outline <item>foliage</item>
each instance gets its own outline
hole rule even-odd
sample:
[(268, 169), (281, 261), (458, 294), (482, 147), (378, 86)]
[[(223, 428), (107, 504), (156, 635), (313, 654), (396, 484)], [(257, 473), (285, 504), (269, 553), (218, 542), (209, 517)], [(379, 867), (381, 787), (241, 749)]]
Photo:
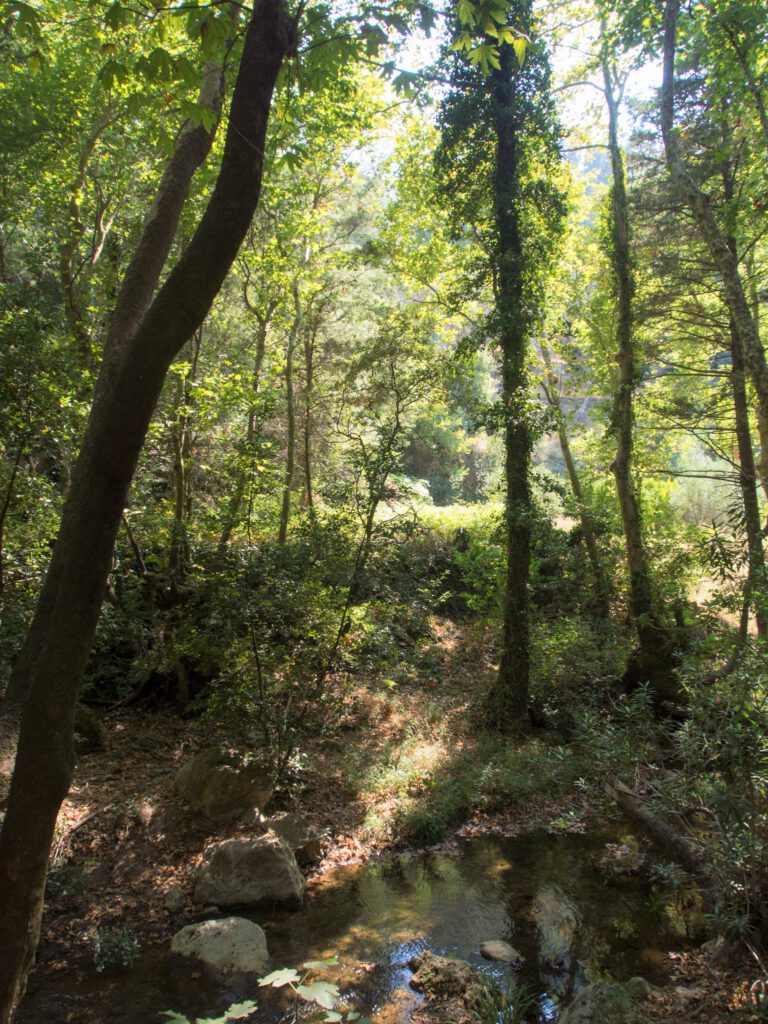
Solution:
[(100, 926), (96, 928), (93, 938), (93, 959), (97, 971), (101, 972), (110, 967), (122, 967), (131, 968), (134, 964), (139, 955), (141, 947), (140, 941), (136, 934), (126, 925), (116, 926)]

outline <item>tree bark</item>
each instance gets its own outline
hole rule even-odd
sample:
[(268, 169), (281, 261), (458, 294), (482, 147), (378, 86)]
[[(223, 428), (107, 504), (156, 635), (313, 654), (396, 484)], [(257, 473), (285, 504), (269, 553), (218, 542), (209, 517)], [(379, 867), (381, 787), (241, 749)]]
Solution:
[(304, 344), (305, 380), (303, 397), (304, 401), (303, 446), (304, 476), (304, 507), (311, 513), (314, 507), (312, 440), (313, 424), (313, 404), (315, 357), (315, 345), (319, 322), (319, 314), (316, 314), (304, 334)]
[(189, 466), (193, 445), (193, 435), (190, 426), (190, 413), (191, 397), (189, 383), (196, 380), (202, 336), (202, 326), (195, 334), (193, 340), (193, 353), (190, 371), (179, 380), (176, 399), (175, 414), (171, 440), (174, 463), (174, 513), (168, 561), (168, 570), (172, 586), (176, 586), (185, 577), (190, 561), (190, 556), (187, 532), (187, 523), (191, 508), (191, 494)]
[(667, 164), (671, 180), (678, 193), (690, 209), (699, 231), (709, 249), (712, 260), (722, 280), (725, 301), (733, 324), (740, 338), (746, 363), (753, 381), (762, 416), (768, 421), (768, 365), (755, 320), (751, 311), (739, 269), (737, 256), (732, 251), (711, 207), (710, 198), (698, 185), (687, 169), (681, 150), (677, 131), (674, 124), (674, 84), (677, 26), (680, 0), (666, 0), (664, 29), (663, 80), (661, 92), (661, 126)]
[(609, 586), (597, 545), (597, 537), (589, 508), (585, 498), (578, 471), (570, 446), (566, 424), (559, 395), (556, 389), (549, 350), (545, 344), (541, 342), (541, 350), (546, 369), (547, 379), (542, 382), (545, 396), (556, 417), (559, 443), (579, 515), (582, 533), (595, 580), (596, 599), (595, 606), (598, 613), (601, 617), (607, 618), (609, 613)]
[(679, 694), (672, 663), (673, 641), (659, 620), (654, 606), (650, 570), (643, 535), (642, 514), (634, 483), (634, 396), (637, 383), (636, 356), (634, 340), (634, 311), (635, 281), (631, 250), (631, 236), (623, 157), (619, 141), (619, 113), (622, 88), (616, 84), (608, 58), (604, 52), (601, 63), (609, 124), (608, 140), (612, 174), (610, 227), (611, 259), (617, 296), (616, 359), (619, 370), (618, 386), (614, 399), (612, 427), (615, 435), (616, 453), (612, 466), (623, 527), (630, 580), (630, 608), (638, 639), (638, 650), (630, 661), (625, 678), (630, 685), (645, 683), (651, 684), (657, 705), (676, 700)]
[(292, 288), (295, 312), (289, 335), (286, 354), (285, 378), (286, 396), (286, 460), (278, 538), (278, 542), (281, 546), (286, 544), (291, 511), (291, 501), (293, 493), (295, 473), (296, 428), (296, 414), (293, 369), (295, 350), (299, 335), (303, 328), (303, 313), (299, 288), (299, 282), (295, 279)]
[[(38, 941), (48, 857), (59, 807), (67, 794), (73, 769), (73, 723), (76, 698), (94, 634), (125, 499), (153, 411), (170, 363), (205, 318), (246, 234), (260, 194), (267, 123), (275, 82), (283, 60), (293, 47), (293, 27), (279, 0), (259, 0), (249, 23), (231, 106), (226, 142), (215, 188), (190, 243), (137, 326), (135, 302), (127, 305), (128, 324), (113, 322), (110, 359), (103, 367), (63, 515), (56, 547), (57, 572), (47, 576), (40, 605), (45, 611), (45, 630), (34, 633), (39, 648), (31, 658), (31, 687), (22, 718), (15, 768), (0, 840), (0, 1024), (9, 1024), (23, 991)], [(143, 277), (137, 269), (131, 280), (135, 298)], [(182, 201), (166, 192), (165, 198), (180, 208)], [(156, 252), (147, 253), (156, 266)]]
[(514, 114), (516, 84), (509, 46), (501, 49), (501, 69), (491, 73), (496, 141), (494, 191), (494, 213), (497, 244), (496, 303), (502, 361), (502, 396), (505, 418), (505, 531), (506, 564), (503, 609), (502, 653), (498, 674), (488, 697), (488, 710), (490, 722), (501, 731), (519, 730), (527, 724), (528, 712), (530, 663), (529, 590), (531, 530), (531, 504), (529, 474), (529, 461), (532, 442), (525, 409), (527, 386), (526, 360), (529, 337), (529, 316), (523, 305), (523, 244), (520, 220), (520, 168), (518, 158), (518, 128)]
[(614, 799), (629, 820), (639, 827), (664, 851), (687, 870), (694, 873), (707, 882), (712, 882), (714, 875), (711, 864), (695, 845), (670, 826), (652, 814), (633, 793), (618, 782), (615, 786), (607, 785), (606, 790), (609, 796)]
[[(266, 343), (269, 326), (275, 307), (270, 304), (266, 314), (260, 315), (251, 309), (256, 315), (259, 326), (256, 339), (256, 350), (251, 380), (252, 400), (248, 415), (246, 434), (246, 447), (249, 457), (256, 440), (256, 401), (259, 391), (261, 375), (266, 349)], [(236, 481), (217, 548), (217, 554), (221, 559), (225, 555), (233, 532), (237, 524), (245, 494), (248, 477), (248, 464), (242, 464), (238, 469)]]
[(735, 425), (739, 455), (739, 484), (742, 495), (748, 550), (748, 575), (744, 600), (751, 601), (757, 593), (758, 605), (755, 615), (758, 635), (765, 638), (768, 634), (768, 624), (765, 613), (759, 606), (761, 596), (764, 601), (765, 577), (765, 568), (763, 542), (757, 486), (757, 476), (749, 422), (749, 410), (746, 392), (743, 354), (738, 334), (731, 324), (731, 341), (732, 367), (730, 376), (735, 416)]
[[(768, 621), (760, 606), (765, 599), (765, 570), (763, 536), (761, 526), (756, 467), (751, 435), (742, 342), (732, 318), (730, 324), (730, 344), (732, 363), (730, 378), (734, 407), (735, 427), (739, 457), (739, 484), (743, 501), (745, 529), (748, 547), (748, 574), (744, 597), (747, 608), (756, 600), (755, 618), (758, 635), (764, 638), (768, 635)], [(732, 202), (735, 194), (735, 184), (733, 170), (727, 159), (721, 167), (725, 202)], [(735, 236), (731, 235), (726, 239), (733, 256), (737, 257), (738, 250)]]

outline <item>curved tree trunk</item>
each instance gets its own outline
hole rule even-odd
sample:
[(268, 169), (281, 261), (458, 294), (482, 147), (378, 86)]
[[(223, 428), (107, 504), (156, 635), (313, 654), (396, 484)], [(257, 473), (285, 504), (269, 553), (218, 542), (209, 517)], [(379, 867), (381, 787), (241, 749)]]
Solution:
[(169, 364), (205, 318), (245, 236), (259, 198), (268, 115), (277, 74), (292, 45), (293, 28), (279, 0), (260, 0), (249, 23), (231, 106), (226, 142), (216, 186), (192, 240), (133, 333), (113, 323), (113, 343), (98, 383), (92, 409), (64, 512), (54, 556), (58, 570), (46, 578), (40, 604), (44, 612), (43, 629), (34, 633), (38, 650), (26, 654), (32, 684), (22, 717), (16, 761), (0, 843), (0, 1024), (8, 1024), (24, 989), (38, 940), (48, 858), (58, 810), (69, 789), (73, 767), (73, 723), (75, 702), (93, 638), (126, 495)]

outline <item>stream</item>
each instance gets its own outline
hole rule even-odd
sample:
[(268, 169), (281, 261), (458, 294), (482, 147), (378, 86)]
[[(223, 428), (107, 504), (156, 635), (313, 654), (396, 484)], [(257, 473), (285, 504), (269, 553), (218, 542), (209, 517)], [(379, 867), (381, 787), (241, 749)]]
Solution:
[[(583, 834), (534, 833), (514, 838), (481, 838), (460, 842), (455, 854), (392, 855), (372, 863), (333, 869), (310, 885), (304, 910), (244, 913), (265, 928), (273, 969), (336, 955), (345, 966), (329, 975), (358, 1010), (383, 1022), (400, 1022), (419, 999), (409, 988), (408, 959), (425, 949), (470, 961), (510, 990), (520, 983), (538, 1000), (540, 1021), (557, 1021), (557, 1000), (589, 981), (608, 977), (621, 981), (638, 974), (655, 983), (663, 982), (670, 954), (704, 940), (701, 923), (681, 911), (679, 890), (666, 894), (643, 877), (613, 877), (594, 863), (605, 853), (605, 843), (628, 839), (612, 832)], [(271, 990), (214, 984), (200, 972), (171, 962), (164, 947), (145, 947), (132, 969), (84, 970), (34, 975), (19, 1017), (20, 1023), (145, 1024), (162, 1021), (161, 1011), (173, 1009), (193, 1018), (217, 1015), (232, 1002), (251, 996), (259, 1001), (258, 1019), (268, 1024), (293, 1017)], [(537, 924), (535, 908), (543, 896), (565, 901), (578, 918), (571, 955), (554, 969), (542, 957), (541, 919)], [(489, 939), (505, 939), (525, 957), (521, 971), (483, 960), (478, 945)]]

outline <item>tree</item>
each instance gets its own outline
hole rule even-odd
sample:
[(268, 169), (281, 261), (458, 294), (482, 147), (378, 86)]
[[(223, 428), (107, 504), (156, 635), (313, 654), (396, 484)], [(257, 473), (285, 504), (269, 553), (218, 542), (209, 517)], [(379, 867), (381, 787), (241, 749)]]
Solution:
[[(549, 88), (549, 65), (541, 38), (526, 46), (536, 29), (531, 2), (521, 0), (510, 5), (507, 26), (482, 9), (467, 11), (464, 25), (457, 29), (453, 49), (467, 50), (472, 67), (455, 57), (451, 71), (451, 91), (442, 108), (442, 144), (437, 158), (447, 196), (454, 190), (453, 216), (457, 231), (479, 236), (485, 257), (477, 281), (490, 288), (493, 306), (486, 323), (487, 338), (500, 351), (502, 387), (499, 421), (504, 431), (506, 494), (505, 510), (506, 568), (501, 661), (497, 678), (488, 698), (489, 720), (501, 730), (518, 730), (527, 721), (530, 666), (529, 588), (531, 529), (531, 501), (529, 475), (532, 428), (527, 363), (529, 342), (541, 314), (541, 296), (550, 259), (564, 213), (564, 197), (557, 180), (559, 133)], [(482, 33), (478, 43), (473, 32)]]
[(619, 374), (614, 400), (611, 428), (616, 440), (616, 454), (612, 464), (624, 532), (626, 553), (630, 579), (630, 605), (638, 639), (638, 649), (627, 670), (627, 677), (633, 683), (650, 681), (657, 703), (672, 702), (679, 696), (673, 668), (674, 639), (665, 628), (653, 598), (651, 574), (643, 533), (642, 512), (636, 489), (633, 466), (634, 394), (638, 384), (638, 356), (635, 349), (635, 285), (628, 203), (623, 156), (619, 141), (619, 112), (626, 80), (611, 59), (607, 19), (604, 14), (601, 23), (600, 58), (604, 94), (608, 113), (608, 146), (611, 163), (611, 176), (609, 227), (609, 247), (616, 299), (616, 337)]
[(187, 165), (199, 163), (199, 149), (210, 145), (210, 132), (204, 130), (196, 147), (182, 145), (169, 164), (153, 211), (122, 287), (88, 425), (70, 489), (53, 558), (21, 661), (30, 686), (21, 722), (16, 762), (0, 844), (0, 901), (4, 907), (0, 936), (4, 953), (0, 967), (0, 1021), (7, 1024), (24, 989), (37, 942), (49, 850), (58, 809), (69, 788), (73, 765), (73, 720), (76, 697), (93, 636), (126, 495), (154, 405), (172, 359), (202, 323), (248, 229), (260, 193), (266, 132), (272, 94), (283, 60), (295, 45), (295, 29), (279, 0), (259, 0), (248, 22), (231, 104), (227, 135), (215, 189), (190, 243), (153, 300), (148, 305), (147, 276), (164, 265), (176, 220), (188, 188)]

